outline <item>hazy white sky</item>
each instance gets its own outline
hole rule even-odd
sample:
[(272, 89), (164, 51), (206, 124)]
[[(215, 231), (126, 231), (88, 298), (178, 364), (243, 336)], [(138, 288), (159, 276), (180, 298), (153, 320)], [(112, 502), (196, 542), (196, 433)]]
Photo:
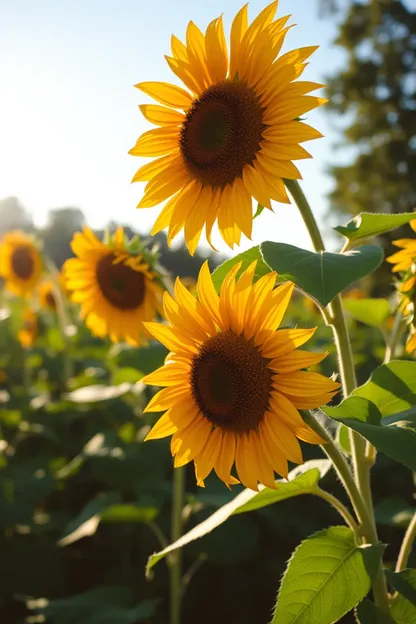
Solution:
[[(147, 98), (132, 86), (139, 81), (156, 80), (178, 82), (167, 66), (163, 55), (170, 52), (170, 33), (183, 38), (188, 21), (192, 19), (202, 28), (223, 12), (227, 29), (244, 0), (37, 0), (0, 0), (0, 198), (10, 195), (17, 196), (40, 224), (44, 221), (48, 209), (70, 205), (80, 207), (93, 227), (103, 226), (109, 219), (131, 224), (141, 232), (148, 232), (160, 209), (135, 210), (144, 188), (139, 184), (129, 184), (134, 172), (146, 160), (128, 156), (128, 151), (140, 133), (150, 128), (136, 106)], [(280, 0), (279, 15), (292, 14), (291, 23), (298, 24), (288, 34), (285, 50), (307, 45), (320, 44), (303, 76), (321, 83), (342, 61), (341, 53), (331, 45), (335, 32), (334, 20), (320, 20), (316, 0)], [(308, 237), (294, 208), (276, 204), (274, 215), (268, 212), (256, 220), (253, 242), (243, 241), (242, 250), (267, 238), (309, 247)], [(333, 159), (330, 140), (326, 138), (306, 144), (315, 159), (299, 162), (304, 188), (318, 216), (322, 218), (326, 205), (325, 195), (330, 183), (323, 170)], [(331, 132), (327, 116), (321, 110), (308, 114), (308, 122), (327, 134)], [(251, 19), (267, 4), (267, 0), (251, 0), (249, 9)], [(228, 249), (220, 242), (220, 250)]]

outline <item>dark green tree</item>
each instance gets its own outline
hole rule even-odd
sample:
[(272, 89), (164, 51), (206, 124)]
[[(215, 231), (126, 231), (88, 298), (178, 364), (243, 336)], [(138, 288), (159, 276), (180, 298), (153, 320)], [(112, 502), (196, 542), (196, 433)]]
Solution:
[(362, 211), (381, 212), (396, 212), (413, 211), (416, 207), (416, 13), (408, 0), (365, 0), (360, 2), (343, 0), (321, 0), (321, 9), (338, 9), (343, 15), (335, 43), (347, 52), (347, 61), (341, 71), (329, 78), (328, 87), (330, 101), (328, 109), (336, 114), (342, 125), (343, 142), (335, 147), (349, 146), (353, 157), (348, 164), (335, 164), (330, 170), (336, 184), (330, 195), (331, 212), (356, 214)]

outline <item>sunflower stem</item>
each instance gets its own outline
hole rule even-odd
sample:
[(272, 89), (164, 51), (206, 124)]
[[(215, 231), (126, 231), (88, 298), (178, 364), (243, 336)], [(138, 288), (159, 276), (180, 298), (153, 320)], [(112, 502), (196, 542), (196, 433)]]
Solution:
[(342, 516), (346, 523), (354, 532), (358, 537), (359, 533), (359, 527), (355, 521), (352, 515), (343, 503), (337, 498), (328, 492), (318, 487), (313, 491), (313, 494), (325, 500)]
[(407, 567), (408, 560), (412, 549), (413, 543), (416, 538), (416, 513), (415, 513), (408, 527), (403, 540), (398, 557), (395, 571), (399, 572), (403, 570)]
[[(181, 624), (182, 565), (182, 553), (180, 548), (170, 554), (170, 624)], [(182, 514), (184, 504), (185, 484), (185, 467), (174, 468), (173, 483), (172, 525), (171, 534), (171, 539), (172, 543), (181, 538), (183, 521)]]
[(68, 380), (73, 376), (73, 371), (72, 360), (70, 354), (70, 343), (68, 337), (67, 329), (69, 325), (66, 308), (63, 295), (59, 283), (59, 272), (54, 262), (49, 257), (45, 257), (45, 263), (50, 273), (53, 283), (53, 292), (56, 305), (57, 318), (64, 346), (62, 353), (63, 357), (63, 383), (66, 390), (68, 389)]
[[(370, 477), (371, 463), (366, 460), (366, 443), (360, 434), (350, 429), (349, 432), (354, 479), (348, 466), (345, 462), (349, 476), (347, 491), (359, 515), (363, 538), (369, 543), (374, 544), (378, 542), (371, 492)], [(328, 306), (331, 319), (330, 324), (332, 328), (338, 355), (340, 373), (343, 389), (344, 398), (348, 397), (356, 386), (355, 370), (349, 335), (342, 306), (341, 298), (338, 294)], [(321, 253), (325, 251), (325, 245), (311, 208), (297, 180), (284, 180), (285, 184), (289, 191), (299, 210), (309, 234), (315, 251)], [(373, 584), (374, 602), (385, 612), (389, 612), (389, 606), (386, 582), (382, 567), (382, 559)], [(352, 489), (349, 477), (355, 483)], [(337, 448), (334, 443), (331, 452)], [(335, 453), (334, 458), (340, 459)], [(354, 499), (350, 496), (354, 493)]]
[[(343, 484), (353, 506), (357, 517), (362, 526), (369, 522), (368, 512), (345, 457), (336, 444), (334, 440), (323, 425), (307, 410), (300, 410), (303, 419), (320, 437), (326, 441), (326, 444), (321, 446), (322, 450), (332, 462), (335, 469), (340, 479)], [(360, 535), (362, 535), (362, 531), (360, 528)]]
[(383, 364), (387, 364), (394, 358), (397, 347), (400, 339), (403, 326), (403, 316), (402, 311), (398, 310), (395, 316), (393, 325), (392, 330), (389, 337), (386, 345), (386, 349)]

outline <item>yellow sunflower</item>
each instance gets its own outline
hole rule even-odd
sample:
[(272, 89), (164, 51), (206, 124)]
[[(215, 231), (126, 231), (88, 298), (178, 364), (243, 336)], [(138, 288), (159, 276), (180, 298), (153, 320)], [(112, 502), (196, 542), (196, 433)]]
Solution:
[(26, 296), (33, 291), (40, 279), (42, 271), (42, 259), (39, 251), (32, 238), (23, 232), (19, 231), (14, 231), (4, 235), (0, 242), (0, 275), (5, 281), (5, 287), (18, 296)]
[[(409, 327), (409, 334), (407, 339), (405, 348), (407, 353), (411, 353), (416, 350), (416, 325), (415, 318), (416, 296), (416, 238), (411, 239), (400, 239), (393, 241), (393, 244), (402, 249), (387, 258), (388, 262), (394, 264), (391, 271), (402, 273), (401, 279), (398, 283), (398, 291), (401, 299), (399, 308), (408, 319)], [(416, 218), (409, 223), (414, 232), (416, 232)]]
[(81, 316), (92, 333), (100, 337), (109, 336), (112, 341), (124, 340), (131, 344), (136, 345), (143, 341), (148, 334), (142, 323), (154, 319), (160, 307), (163, 289), (159, 282), (159, 276), (150, 266), (141, 254), (133, 254), (124, 239), (124, 228), (119, 228), (108, 244), (100, 241), (89, 228), (85, 227), (82, 233), (76, 233), (71, 244), (73, 252), (78, 257), (67, 260), (63, 269), (67, 288), (73, 302), (81, 304)]
[(27, 349), (32, 347), (37, 337), (38, 333), (38, 329), (37, 316), (35, 312), (30, 308), (26, 308), (23, 313), (23, 324), (22, 328), (18, 331), (18, 339), (20, 343), (23, 347)]
[[(38, 293), (41, 307), (47, 310), (56, 311), (56, 300), (55, 289), (57, 287), (52, 279), (48, 279), (41, 283), (38, 288)], [(61, 292), (65, 292), (65, 278), (61, 272), (58, 278), (58, 282)]]
[(174, 298), (166, 292), (164, 296), (164, 312), (170, 324), (146, 323), (148, 331), (170, 350), (165, 365), (142, 379), (147, 384), (165, 387), (154, 396), (146, 407), (147, 412), (166, 411), (147, 435), (146, 440), (172, 436), (171, 447), (175, 468), (194, 460), (197, 484), (204, 486), (204, 480), (213, 470), (227, 486), (239, 482), (231, 473), (234, 461), (239, 480), (248, 487), (256, 491), (259, 482), (270, 487), (275, 487), (274, 471), (287, 478), (289, 461), (302, 464), (303, 460), (298, 438), (317, 445), (323, 441), (302, 421), (298, 408), (314, 408), (328, 402), (338, 390), (340, 384), (317, 373), (301, 370), (321, 361), (327, 354), (296, 350), (313, 335), (316, 329), (278, 329), (290, 300), (294, 284), (287, 282), (274, 289), (277, 273), (269, 273), (252, 285), (256, 262), (254, 262), (235, 280), (241, 264), (236, 264), (224, 280), (219, 296), (214, 289), (207, 262), (201, 269), (197, 283), (198, 299), (192, 296), (179, 279), (175, 282)]
[(292, 161), (311, 157), (309, 153), (298, 144), (322, 136), (320, 132), (299, 120), (300, 116), (328, 101), (308, 94), (324, 85), (308, 81), (297, 81), (307, 64), (306, 60), (319, 46), (299, 48), (278, 57), (290, 26), (285, 26), (290, 16), (274, 19), (278, 0), (268, 6), (248, 25), (247, 4), (237, 13), (231, 28), (229, 54), (221, 16), (212, 21), (204, 33), (191, 21), (187, 27), (185, 45), (173, 35), (171, 42), (172, 56), (165, 56), (170, 68), (188, 89), (162, 82), (143, 82), (135, 86), (161, 104), (140, 105), (140, 109), (147, 120), (160, 127), (145, 132), (129, 152), (135, 156), (158, 158), (139, 168), (132, 181), (147, 181), (143, 198), (137, 208), (153, 207), (170, 198), (155, 223), (152, 235), (169, 226), (168, 243), (183, 229), (189, 252), (194, 254), (204, 225), (208, 242), (211, 246), (211, 231), (216, 220), (222, 237), (231, 248), (240, 243), (241, 233), (251, 239), (253, 217), (252, 198), (271, 210), (271, 200), (290, 203), (282, 179), (301, 179), (301, 174)]

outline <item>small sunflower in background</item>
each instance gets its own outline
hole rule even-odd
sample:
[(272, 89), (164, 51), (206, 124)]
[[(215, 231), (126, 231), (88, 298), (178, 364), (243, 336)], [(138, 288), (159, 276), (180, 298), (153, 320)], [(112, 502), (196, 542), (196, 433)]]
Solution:
[[(394, 265), (391, 271), (401, 273), (401, 278), (398, 284), (398, 292), (401, 300), (400, 305), (400, 309), (409, 322), (409, 332), (405, 348), (407, 353), (413, 353), (416, 349), (416, 237), (407, 239), (400, 239), (393, 241), (394, 245), (401, 249), (387, 258), (388, 262)], [(413, 231), (416, 232), (416, 218), (409, 223)]]
[(143, 198), (137, 208), (153, 207), (168, 199), (152, 230), (152, 235), (168, 227), (168, 244), (183, 228), (186, 243), (191, 254), (195, 251), (204, 227), (210, 246), (213, 224), (217, 222), (220, 233), (229, 247), (240, 244), (241, 232), (250, 240), (252, 233), (253, 211), (252, 198), (270, 210), (272, 200), (289, 203), (283, 179), (301, 179), (301, 174), (292, 161), (312, 157), (299, 143), (322, 137), (321, 133), (298, 118), (328, 100), (307, 94), (324, 86), (310, 81), (297, 81), (307, 65), (306, 61), (318, 46), (300, 48), (279, 56), (281, 49), (290, 26), (286, 25), (290, 16), (273, 19), (279, 2), (275, 1), (265, 8), (249, 26), (247, 4), (237, 14), (232, 25), (228, 52), (222, 17), (212, 20), (204, 33), (191, 21), (187, 28), (185, 45), (173, 35), (171, 41), (172, 56), (166, 56), (169, 67), (187, 89), (164, 82), (144, 82), (135, 86), (160, 104), (141, 105), (140, 109), (146, 119), (158, 127), (142, 134), (129, 153), (135, 156), (155, 158), (137, 171), (132, 181), (147, 182)]
[(114, 342), (124, 340), (133, 345), (137, 345), (145, 341), (148, 334), (142, 322), (154, 320), (161, 307), (163, 289), (159, 273), (151, 267), (156, 258), (144, 249), (138, 240), (128, 242), (125, 238), (123, 228), (119, 228), (107, 243), (99, 240), (89, 228), (85, 227), (82, 233), (78, 232), (74, 235), (71, 246), (76, 257), (66, 261), (63, 268), (66, 288), (72, 301), (81, 305), (81, 316), (93, 334), (104, 339), (106, 335)]
[(31, 237), (23, 232), (19, 231), (14, 231), (4, 235), (0, 242), (0, 276), (5, 280), (5, 288), (16, 295), (25, 297), (32, 293), (35, 288), (40, 281), (43, 268), (42, 258), (39, 249)]
[(65, 278), (63, 274), (59, 272), (58, 281), (57, 285), (53, 279), (48, 279), (40, 283), (40, 284), (37, 290), (39, 298), (40, 305), (43, 309), (55, 312), (57, 308), (56, 299), (56, 287), (60, 289), (61, 293), (64, 293), (66, 289), (65, 284)]
[(38, 322), (36, 313), (30, 308), (25, 308), (23, 312), (23, 323), (21, 328), (18, 333), (18, 339), (21, 345), (26, 349), (31, 348), (34, 344), (37, 338), (38, 334)]
[(298, 439), (317, 445), (324, 441), (303, 422), (298, 410), (314, 408), (329, 402), (341, 385), (319, 373), (302, 370), (323, 360), (328, 353), (313, 353), (297, 349), (313, 336), (316, 329), (278, 329), (288, 306), (294, 286), (289, 281), (275, 288), (277, 273), (269, 273), (253, 284), (256, 262), (252, 264), (235, 280), (242, 263), (235, 265), (225, 278), (218, 296), (206, 262), (201, 269), (197, 284), (198, 299), (192, 296), (177, 278), (173, 296), (164, 292), (164, 312), (169, 324), (145, 323), (149, 332), (170, 350), (165, 365), (141, 380), (148, 384), (165, 387), (152, 398), (144, 411), (151, 412), (166, 411), (148, 434), (146, 440), (172, 436), (171, 447), (175, 468), (194, 461), (198, 486), (204, 486), (204, 480), (213, 470), (227, 486), (239, 482), (230, 472), (234, 463), (239, 480), (248, 487), (256, 491), (259, 483), (275, 488), (275, 472), (284, 477), (288, 476), (288, 460), (299, 464), (304, 461)]

